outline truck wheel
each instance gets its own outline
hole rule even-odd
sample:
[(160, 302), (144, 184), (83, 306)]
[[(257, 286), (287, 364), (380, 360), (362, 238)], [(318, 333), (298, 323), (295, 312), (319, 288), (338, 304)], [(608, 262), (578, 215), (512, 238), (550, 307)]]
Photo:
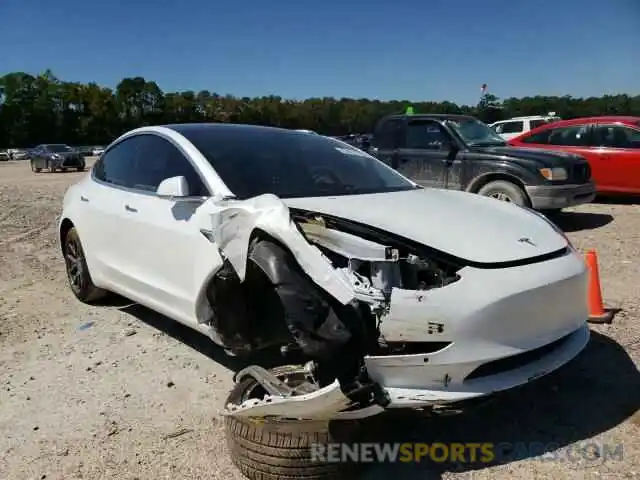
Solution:
[(517, 185), (511, 182), (502, 180), (498, 180), (487, 183), (477, 193), (481, 195), (497, 199), (503, 201), (516, 204), (520, 206), (528, 206), (528, 200), (525, 192)]
[[(324, 455), (321, 450), (314, 452), (314, 446), (337, 442), (351, 442), (356, 431), (357, 423), (349, 421), (308, 421), (261, 418), (256, 420), (246, 417), (225, 416), (225, 422), (227, 445), (234, 464), (249, 480), (264, 480), (293, 479), (318, 480), (339, 479), (352, 476), (357, 464), (326, 461), (317, 455)], [(248, 377), (235, 384), (225, 403), (239, 404), (250, 398), (262, 398), (266, 393), (254, 378)], [(304, 377), (304, 366), (282, 366), (270, 370), (277, 376), (288, 381)]]
[(69, 285), (76, 298), (84, 303), (91, 303), (101, 299), (106, 296), (108, 292), (95, 286), (91, 278), (82, 246), (76, 228), (72, 227), (67, 233), (64, 240), (63, 251)]

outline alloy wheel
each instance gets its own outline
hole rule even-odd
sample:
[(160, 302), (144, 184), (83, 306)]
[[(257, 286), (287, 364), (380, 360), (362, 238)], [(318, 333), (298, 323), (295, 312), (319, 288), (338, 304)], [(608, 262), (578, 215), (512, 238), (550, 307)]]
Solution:
[(69, 239), (66, 244), (65, 251), (65, 259), (68, 277), (71, 288), (76, 292), (80, 292), (84, 286), (84, 264), (82, 251), (80, 246), (76, 239)]

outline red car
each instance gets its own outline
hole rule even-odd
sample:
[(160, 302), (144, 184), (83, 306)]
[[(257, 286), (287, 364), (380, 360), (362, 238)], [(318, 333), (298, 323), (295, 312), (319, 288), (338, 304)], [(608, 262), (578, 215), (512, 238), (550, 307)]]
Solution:
[(593, 179), (596, 185), (598, 193), (611, 194), (640, 194), (640, 117), (620, 116), (602, 116), (559, 121), (541, 126), (508, 141), (510, 145), (568, 152), (578, 154), (586, 158), (591, 167)]

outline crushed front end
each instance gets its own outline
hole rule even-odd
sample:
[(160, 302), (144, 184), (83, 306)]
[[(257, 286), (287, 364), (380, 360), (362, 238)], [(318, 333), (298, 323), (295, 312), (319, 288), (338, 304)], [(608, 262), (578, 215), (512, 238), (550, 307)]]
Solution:
[[(308, 365), (310, 382), (302, 391), (267, 390), (263, 397), (248, 400), (241, 405), (230, 405), (227, 414), (250, 416), (295, 416), (299, 418), (355, 418), (377, 414), (386, 408), (437, 408), (471, 400), (527, 383), (552, 371), (575, 357), (587, 344), (590, 335), (586, 323), (586, 268), (580, 256), (569, 246), (550, 255), (518, 262), (478, 265), (383, 231), (342, 219), (306, 211), (291, 209), (291, 235), (313, 246), (330, 268), (333, 284), (349, 285), (350, 294), (344, 293), (341, 304), (359, 311), (358, 319), (368, 327), (353, 336), (361, 344), (318, 354)], [(330, 284), (328, 272), (321, 278), (311, 276), (311, 287), (327, 293), (321, 286)], [(359, 362), (359, 372), (340, 370), (355, 357)], [(311, 264), (310, 250), (307, 258), (296, 257), (303, 267)], [(258, 382), (276, 382), (263, 371)], [(294, 245), (291, 251), (307, 255)], [(345, 322), (352, 335), (354, 327)]]

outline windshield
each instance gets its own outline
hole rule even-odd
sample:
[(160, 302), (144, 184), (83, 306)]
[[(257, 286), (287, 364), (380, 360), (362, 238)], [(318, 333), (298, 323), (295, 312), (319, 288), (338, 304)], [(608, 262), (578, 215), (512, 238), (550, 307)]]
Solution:
[(244, 199), (270, 192), (282, 198), (330, 196), (390, 192), (420, 188), (377, 159), (358, 149), (342, 142), (319, 135), (265, 129), (227, 128), (223, 127), (183, 131), (183, 135), (195, 145), (211, 164), (221, 178), (237, 198)]
[(68, 152), (73, 150), (68, 146), (63, 144), (62, 144), (48, 144), (50, 145), (46, 145), (47, 150), (51, 152), (57, 153)]
[(492, 129), (487, 125), (476, 119), (468, 118), (470, 119), (452, 120), (447, 120), (446, 123), (453, 128), (468, 146), (481, 146), (506, 145), (505, 140), (501, 137)]

